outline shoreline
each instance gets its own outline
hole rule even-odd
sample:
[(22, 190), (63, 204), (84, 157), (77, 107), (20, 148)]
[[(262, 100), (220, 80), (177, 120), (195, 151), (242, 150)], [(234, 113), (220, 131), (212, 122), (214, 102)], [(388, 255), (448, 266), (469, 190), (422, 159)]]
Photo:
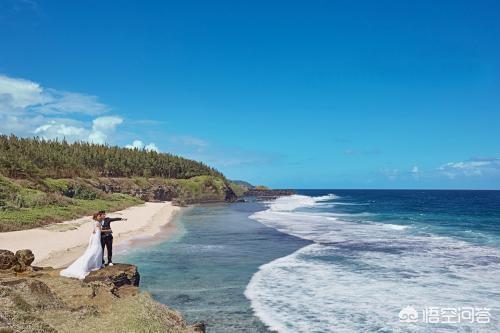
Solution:
[(177, 208), (168, 219), (168, 222), (159, 226), (155, 234), (140, 235), (126, 239), (115, 245), (114, 243), (113, 253), (114, 253), (113, 257), (125, 256), (132, 250), (148, 248), (173, 238), (181, 232), (176, 222), (175, 222), (178, 217), (185, 212), (188, 207), (171, 206)]
[[(91, 217), (87, 216), (77, 219), (49, 225), (39, 228), (17, 231), (0, 233), (0, 247), (14, 252), (20, 249), (31, 249), (35, 255), (34, 265), (41, 266), (48, 266), (59, 268), (67, 266), (82, 254), (87, 246), (92, 228)], [(169, 237), (176, 230), (170, 223), (181, 210), (181, 207), (173, 206), (171, 202), (146, 202), (146, 203), (111, 213), (109, 217), (120, 217), (127, 218), (127, 221), (117, 221), (112, 224), (114, 241), (115, 254), (119, 254), (122, 247), (138, 244), (147, 246), (152, 241), (158, 240), (160, 233), (162, 240)]]

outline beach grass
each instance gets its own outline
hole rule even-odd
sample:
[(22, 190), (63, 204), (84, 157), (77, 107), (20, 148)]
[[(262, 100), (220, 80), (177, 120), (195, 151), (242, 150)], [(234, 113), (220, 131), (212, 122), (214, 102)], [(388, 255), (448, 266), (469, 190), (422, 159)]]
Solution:
[(121, 210), (128, 207), (142, 203), (143, 201), (137, 198), (124, 194), (116, 193), (108, 195), (104, 198), (88, 199), (71, 199), (63, 197), (59, 198), (60, 202), (55, 202), (52, 200), (43, 201), (44, 197), (50, 196), (50, 194), (34, 190), (26, 189), (22, 189), (23, 193), (20, 200), (26, 203), (22, 207), (8, 208), (0, 210), (0, 232), (20, 230), (28, 229), (83, 216), (91, 214), (99, 210), (114, 211)]

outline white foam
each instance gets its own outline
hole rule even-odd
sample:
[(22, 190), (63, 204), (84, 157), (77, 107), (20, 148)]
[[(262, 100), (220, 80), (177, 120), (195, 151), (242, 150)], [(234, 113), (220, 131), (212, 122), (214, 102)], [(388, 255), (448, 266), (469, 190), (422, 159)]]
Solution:
[(300, 195), (290, 195), (292, 196), (280, 197), (275, 200), (275, 201), (270, 204), (270, 210), (275, 211), (292, 211), (299, 208), (308, 207), (312, 207), (317, 203), (312, 197)]
[(332, 193), (327, 195), (314, 197), (313, 198), (316, 202), (327, 201), (338, 199), (340, 198), (340, 197)]
[(334, 194), (327, 194), (329, 195), (314, 197), (302, 195), (296, 195), (286, 196), (280, 197), (273, 201), (268, 202), (269, 208), (274, 211), (292, 211), (301, 208), (313, 207), (326, 201), (330, 201), (340, 198)]
[(443, 307), (459, 307), (470, 306), (491, 308), (492, 322), (486, 326), (476, 326), (464, 323), (460, 326), (434, 326), (439, 332), (500, 331), (500, 295), (497, 290), (500, 283), (500, 252), (498, 248), (476, 245), (449, 237), (429, 237), (412, 235), (406, 232), (408, 226), (369, 222), (362, 223), (344, 220), (338, 214), (318, 213), (313, 210), (297, 211), (300, 207), (314, 207), (315, 198), (298, 197), (281, 200), (279, 206), (255, 213), (250, 217), (282, 232), (316, 242), (288, 256), (263, 265), (250, 281), (245, 292), (257, 316), (272, 329), (281, 332), (363, 332), (376, 331), (427, 332), (433, 328), (422, 322), (410, 326), (399, 322), (398, 312), (406, 306), (411, 305), (420, 310), (428, 306)]
[(403, 230), (408, 229), (408, 226), (392, 224), (387, 223), (383, 223), (382, 225), (387, 228), (395, 230)]

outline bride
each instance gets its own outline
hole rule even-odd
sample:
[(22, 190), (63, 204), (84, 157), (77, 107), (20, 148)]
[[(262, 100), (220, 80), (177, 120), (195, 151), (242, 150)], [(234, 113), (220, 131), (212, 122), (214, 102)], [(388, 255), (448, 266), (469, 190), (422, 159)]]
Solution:
[(93, 215), (94, 224), (93, 231), (90, 237), (89, 244), (84, 254), (80, 257), (68, 267), (60, 272), (61, 276), (74, 278), (83, 279), (92, 271), (100, 269), (102, 266), (102, 252), (103, 252), (101, 244), (101, 224), (97, 219), (98, 213)]

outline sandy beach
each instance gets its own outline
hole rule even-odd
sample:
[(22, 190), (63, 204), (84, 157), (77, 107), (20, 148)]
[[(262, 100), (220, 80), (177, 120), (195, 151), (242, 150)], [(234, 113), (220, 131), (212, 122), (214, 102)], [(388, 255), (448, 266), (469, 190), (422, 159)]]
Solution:
[[(92, 220), (90, 216), (81, 218), (34, 229), (19, 231), (0, 233), (0, 248), (15, 251), (22, 249), (31, 249), (35, 255), (34, 265), (49, 266), (57, 268), (66, 266), (82, 254), (87, 246), (92, 230)], [(134, 240), (152, 238), (160, 233), (164, 234), (165, 228), (181, 208), (174, 206), (169, 202), (147, 203), (108, 214), (109, 217), (120, 217), (128, 219), (127, 221), (118, 221), (112, 223), (114, 239), (114, 245), (118, 250), (124, 244), (133, 242)]]

